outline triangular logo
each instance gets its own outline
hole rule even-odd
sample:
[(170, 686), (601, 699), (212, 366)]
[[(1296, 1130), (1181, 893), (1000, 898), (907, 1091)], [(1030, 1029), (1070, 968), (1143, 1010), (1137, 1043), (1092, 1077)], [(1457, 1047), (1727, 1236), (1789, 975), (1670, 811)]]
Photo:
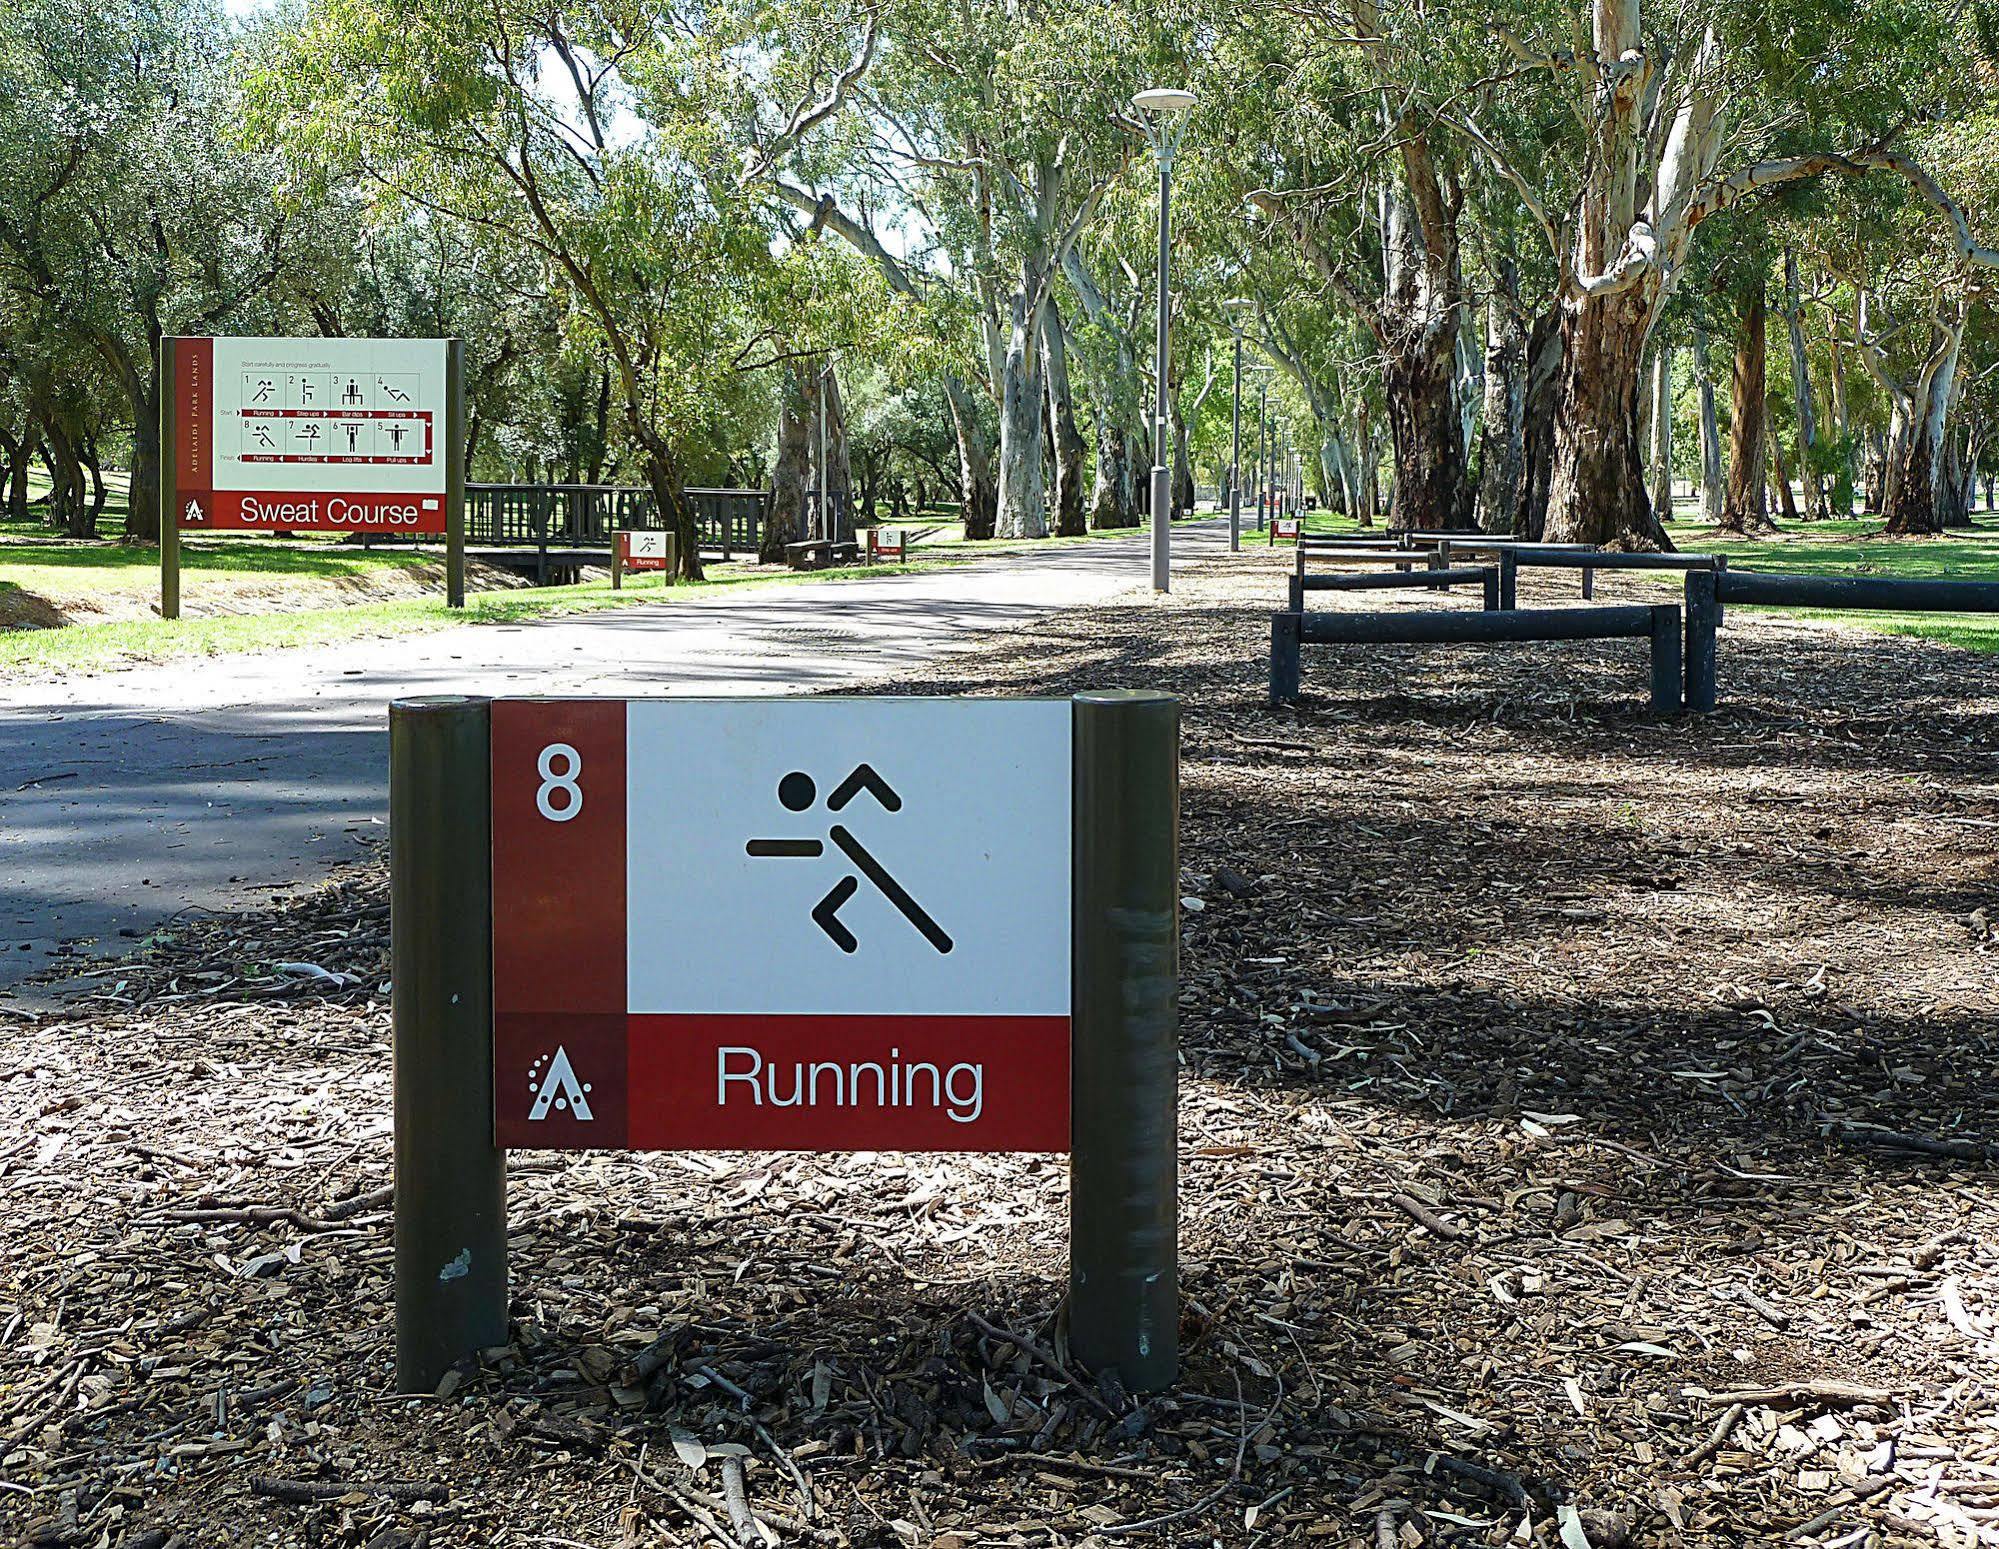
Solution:
[(189, 524), (199, 524), (205, 519), (199, 502), (193, 499), (189, 499), (184, 516), (184, 521)]
[(594, 1118), (587, 1096), (593, 1087), (579, 1081), (564, 1047), (558, 1046), (552, 1056), (543, 1055), (530, 1069), (529, 1089), (537, 1095), (527, 1118), (532, 1122), (546, 1120), (552, 1107), (578, 1121), (589, 1122)]

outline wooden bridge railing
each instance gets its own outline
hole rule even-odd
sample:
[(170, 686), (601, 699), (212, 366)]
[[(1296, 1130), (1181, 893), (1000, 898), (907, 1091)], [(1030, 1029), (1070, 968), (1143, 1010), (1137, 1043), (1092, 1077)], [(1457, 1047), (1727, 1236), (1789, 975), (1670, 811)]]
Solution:
[[(615, 530), (648, 530), (665, 525), (656, 519), (653, 495), (646, 487), (581, 484), (467, 484), (466, 489), (467, 542), (498, 546), (609, 546)], [(725, 559), (757, 551), (769, 492), (760, 490), (689, 488), (685, 492), (694, 506), (702, 548), (719, 550)]]

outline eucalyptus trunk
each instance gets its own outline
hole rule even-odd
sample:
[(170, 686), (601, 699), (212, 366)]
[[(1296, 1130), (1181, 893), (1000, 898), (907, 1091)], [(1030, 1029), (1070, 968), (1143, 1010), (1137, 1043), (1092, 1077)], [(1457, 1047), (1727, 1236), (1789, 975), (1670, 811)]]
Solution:
[(1806, 497), (1806, 515), (1812, 520), (1823, 520), (1828, 513), (1824, 476), (1819, 468), (1816, 404), (1802, 320), (1802, 308), (1795, 251), (1786, 247), (1784, 263), (1784, 304), (1798, 433), (1799, 470)]
[(1083, 483), (1086, 446), (1077, 427), (1070, 378), (1064, 319), (1052, 299), (1044, 310), (1042, 335), (1056, 486), (1056, 533), (1065, 536), (1078, 536), (1087, 532)]
[(1395, 526), (1422, 529), (1447, 528), (1456, 522), (1466, 475), (1454, 383), (1456, 361), (1452, 334), (1404, 340), (1389, 349), (1383, 360), (1383, 385), (1394, 460), (1394, 482), (1390, 515)]
[(1171, 516), (1176, 517), (1193, 513), (1197, 503), (1197, 488), (1191, 465), (1188, 428), (1184, 414), (1176, 398), (1171, 408), (1173, 455), (1173, 477), (1171, 483), (1174, 506)]
[(1777, 498), (1777, 506), (1785, 520), (1795, 522), (1800, 515), (1791, 487), (1790, 473), (1785, 459), (1774, 407), (1766, 401), (1765, 431), (1768, 439), (1768, 454), (1771, 486)]
[(947, 374), (943, 381), (952, 417), (958, 453), (961, 512), (967, 539), (987, 539), (994, 534), (998, 490), (993, 465), (993, 448), (978, 401), (957, 374)]
[(1694, 358), (1699, 400), (1699, 435), (1701, 458), (1700, 512), (1702, 521), (1715, 524), (1721, 523), (1724, 508), (1721, 448), (1708, 337), (1705, 327), (1696, 324), (1694, 331)]
[(1527, 388), (1526, 340), (1518, 305), (1517, 268), (1510, 259), (1501, 261), (1499, 278), (1487, 303), (1478, 509), (1481, 529), (1494, 533), (1513, 533), (1520, 519), (1525, 468), (1525, 419)]
[(807, 378), (817, 367), (795, 358), (787, 362), (781, 376), (776, 445), (772, 471), (772, 495), (760, 536), (759, 559), (765, 563), (783, 562), (787, 545), (800, 540), (804, 532), (810, 483), (812, 423)]
[(1672, 548), (1670, 540), (1654, 517), (1648, 497), (1639, 429), (1639, 398), (1649, 302), (1642, 288), (1599, 295), (1578, 295), (1563, 302), (1563, 362), (1555, 434), (1554, 463), (1545, 528), (1547, 541), (1592, 544), (1612, 548)]
[(1042, 401), (1042, 365), (1036, 337), (1038, 329), (1025, 292), (1014, 297), (1012, 324), (1001, 368), (1000, 437), (998, 498), (995, 532), (1001, 538), (1039, 538), (1048, 535), (1045, 489)]
[(1134, 441), (1126, 425), (1110, 405), (1100, 404), (1097, 414), (1095, 472), (1089, 525), (1096, 529), (1122, 529), (1139, 525), (1139, 501), (1131, 449)]
[(1671, 518), (1673, 507), (1672, 482), (1672, 376), (1674, 351), (1670, 345), (1661, 344), (1655, 349), (1651, 388), (1649, 428), (1650, 438), (1650, 501), (1654, 514), (1662, 523)]
[(854, 484), (849, 429), (837, 372), (829, 366), (821, 379), (825, 411), (825, 464), (822, 481), (832, 518), (827, 535), (836, 543), (851, 543), (855, 538)]
[(1766, 301), (1759, 289), (1745, 313), (1738, 336), (1731, 376), (1731, 410), (1729, 471), (1721, 525), (1734, 532), (1745, 532), (1769, 526), (1764, 477), (1767, 440), (1764, 431), (1766, 408)]
[(1514, 534), (1539, 542), (1544, 536), (1554, 467), (1555, 431), (1564, 352), (1560, 307), (1555, 306), (1537, 318), (1530, 330), (1527, 349), (1528, 369), (1523, 425), (1523, 477), (1520, 508), (1513, 525)]

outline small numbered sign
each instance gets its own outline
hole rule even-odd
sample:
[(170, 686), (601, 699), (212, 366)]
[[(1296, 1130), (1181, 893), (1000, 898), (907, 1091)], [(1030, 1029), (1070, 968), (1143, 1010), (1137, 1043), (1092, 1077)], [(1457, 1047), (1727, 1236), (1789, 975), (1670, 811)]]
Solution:
[(1069, 1139), (1072, 709), (1068, 700), (838, 699), (496, 701), (492, 728), (496, 1139), (508, 1148), (1067, 1150)]
[(622, 567), (631, 572), (665, 571), (670, 566), (670, 540), (667, 532), (650, 530), (619, 531), (616, 537), (620, 547)]

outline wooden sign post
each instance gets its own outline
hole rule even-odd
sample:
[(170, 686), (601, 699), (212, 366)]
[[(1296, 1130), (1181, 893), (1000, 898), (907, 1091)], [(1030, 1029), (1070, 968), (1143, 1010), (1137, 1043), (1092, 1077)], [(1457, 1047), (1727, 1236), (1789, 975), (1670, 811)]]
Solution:
[[(504, 1339), (507, 1298), (503, 1173), (507, 1148), (1023, 1151), (1071, 1153), (1070, 1342), (1078, 1358), (1142, 1392), (1171, 1384), (1178, 1371), (1177, 1202), (1178, 700), (1118, 690), (1071, 699), (407, 700), (391, 707), (398, 1386), (429, 1392), (451, 1364)], [(775, 973), (675, 948), (705, 932), (753, 926), (788, 965)]]
[(168, 620), (181, 616), (182, 531), (304, 531), (445, 537), (448, 606), (465, 606), (464, 456), (465, 420), (462, 342), (455, 340), (168, 338), (161, 354), (160, 614)]

